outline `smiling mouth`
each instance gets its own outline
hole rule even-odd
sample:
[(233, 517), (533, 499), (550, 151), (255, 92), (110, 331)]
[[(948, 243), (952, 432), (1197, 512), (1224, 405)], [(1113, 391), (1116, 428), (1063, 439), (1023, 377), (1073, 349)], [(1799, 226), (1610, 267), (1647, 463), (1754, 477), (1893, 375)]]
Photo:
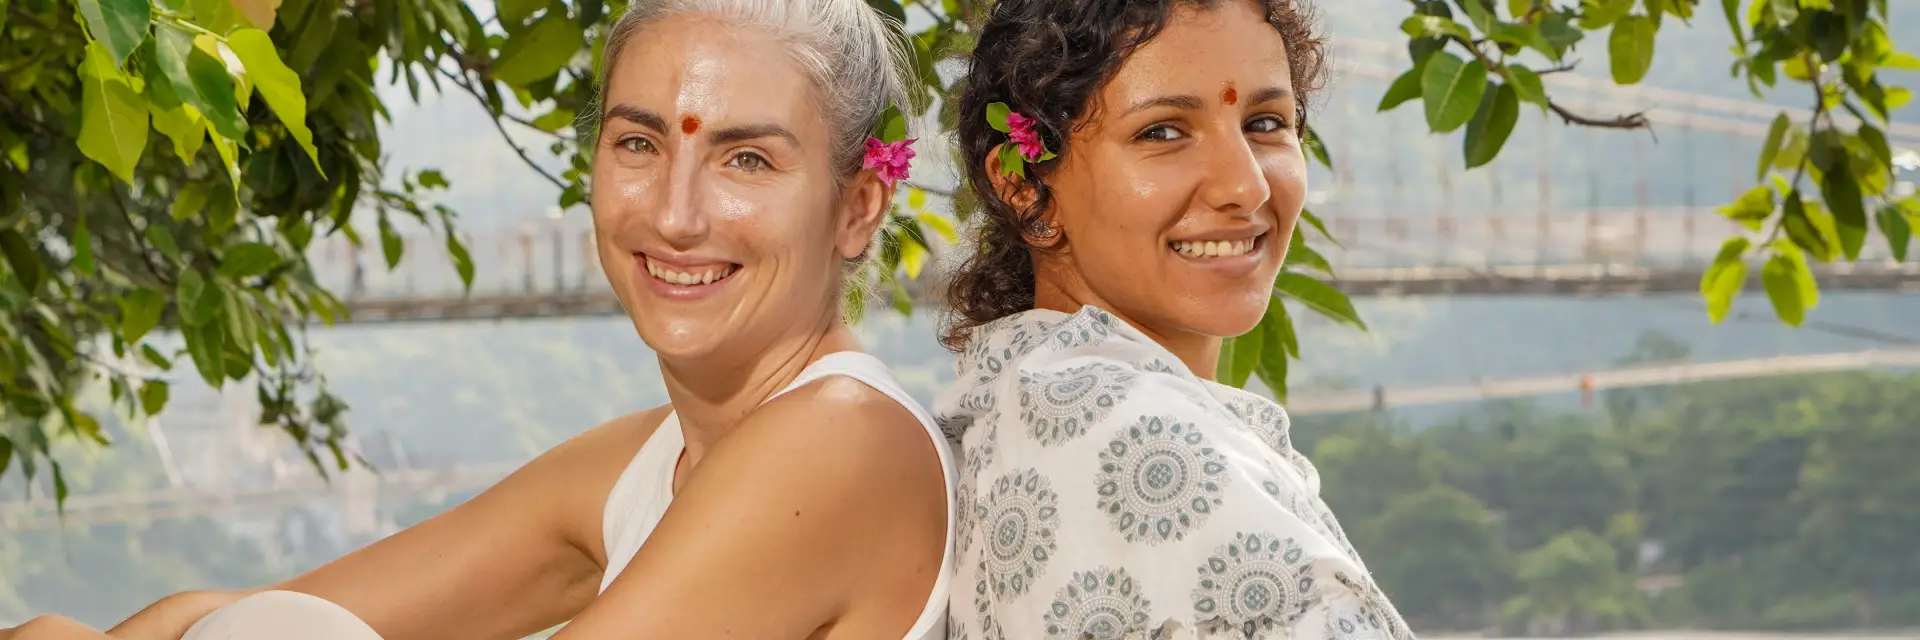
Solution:
[(690, 268), (667, 265), (656, 261), (649, 257), (644, 260), (647, 271), (655, 279), (669, 284), (681, 286), (705, 286), (720, 283), (737, 273), (740, 269), (740, 265), (730, 263)]
[(1169, 248), (1180, 255), (1191, 258), (1226, 258), (1246, 255), (1260, 248), (1264, 242), (1267, 234), (1263, 233), (1251, 238), (1236, 240), (1210, 241), (1176, 241), (1168, 243)]

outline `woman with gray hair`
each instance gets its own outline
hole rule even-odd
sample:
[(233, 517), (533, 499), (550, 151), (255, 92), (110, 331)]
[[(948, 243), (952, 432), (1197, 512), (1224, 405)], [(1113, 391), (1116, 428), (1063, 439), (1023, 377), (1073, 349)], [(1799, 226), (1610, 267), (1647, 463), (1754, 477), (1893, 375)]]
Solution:
[[(519, 638), (567, 622), (555, 638), (943, 638), (951, 559), (954, 463), (938, 430), (877, 359), (860, 352), (839, 306), (847, 267), (865, 255), (911, 154), (904, 145), (868, 137), (889, 107), (908, 101), (897, 28), (861, 0), (654, 0), (637, 2), (607, 36), (591, 198), (598, 251), (610, 282), (641, 337), (657, 352), (671, 404), (613, 420), (548, 451), (477, 498), (305, 575), (259, 592), (191, 592), (166, 598), (110, 631), (111, 637), (204, 640), (236, 638), (329, 639)], [(20, 639), (104, 637), (70, 622), (47, 617), (0, 636)]]

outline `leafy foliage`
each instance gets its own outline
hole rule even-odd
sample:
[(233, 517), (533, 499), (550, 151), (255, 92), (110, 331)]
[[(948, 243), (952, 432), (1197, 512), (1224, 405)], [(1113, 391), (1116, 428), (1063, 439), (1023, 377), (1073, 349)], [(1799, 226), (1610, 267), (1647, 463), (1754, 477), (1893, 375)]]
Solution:
[[(422, 86), (463, 95), (483, 108), (520, 159), (557, 189), (562, 209), (587, 202), (592, 124), (576, 122), (591, 109), (604, 35), (630, 0), (498, 0), (486, 21), (464, 0), (0, 0), (0, 112), (10, 124), (0, 137), (0, 397), (0, 474), (14, 462), (34, 475), (58, 436), (106, 441), (74, 398), (87, 385), (105, 383), (119, 409), (134, 415), (162, 412), (176, 360), (213, 386), (250, 380), (260, 396), (264, 421), (289, 433), (317, 462), (323, 449), (341, 466), (344, 403), (328, 393), (299, 336), (309, 321), (334, 322), (346, 308), (314, 280), (305, 252), (316, 238), (340, 234), (358, 245), (369, 222), (390, 268), (404, 250), (394, 219), (410, 218), (443, 234), (456, 269), (470, 284), (474, 265), (451, 228), (455, 213), (430, 199), (450, 182), (437, 171), (389, 175), (374, 124), (387, 113), (375, 86), (399, 84), (417, 101)], [(1711, 318), (1723, 317), (1756, 262), (1781, 318), (1797, 325), (1819, 300), (1806, 260), (1855, 259), (1868, 234), (1869, 217), (1902, 257), (1920, 213), (1920, 199), (1891, 197), (1892, 154), (1881, 126), (1912, 93), (1880, 82), (1881, 68), (1920, 68), (1920, 59), (1893, 48), (1885, 0), (1721, 0), (1739, 44), (1732, 69), (1755, 88), (1811, 89), (1814, 116), (1798, 124), (1782, 114), (1758, 162), (1760, 186), (1725, 211), (1763, 236), (1730, 243), (1701, 283)], [(1579, 46), (1606, 30), (1606, 59), (1616, 83), (1638, 83), (1655, 63), (1658, 30), (1693, 19), (1700, 0), (1414, 0), (1404, 22), (1411, 65), (1379, 101), (1382, 111), (1420, 100), (1430, 130), (1462, 133), (1462, 161), (1471, 168), (1492, 162), (1511, 137), (1525, 104), (1580, 126), (1632, 129), (1648, 126), (1640, 114), (1589, 118), (1555, 103), (1542, 77), (1568, 70)], [(1255, 331), (1227, 342), (1217, 375), (1236, 386), (1257, 378), (1284, 400), (1289, 360), (1303, 357), (1292, 310), (1303, 307), (1345, 326), (1366, 328), (1316, 247), (1333, 240), (1310, 211), (1295, 234), (1273, 306)], [(935, 205), (926, 185), (912, 185), (883, 229), (864, 286), (851, 290), (848, 308), (858, 318), (877, 291), (898, 311), (911, 312), (914, 285), (976, 207), (964, 189)], [(973, 43), (970, 27), (992, 0), (868, 0), (874, 9), (922, 27), (901, 36), (913, 50), (922, 101), (879, 126), (891, 130), (931, 109), (946, 128), (958, 117), (943, 101), (955, 78), (938, 64), (968, 55)], [(508, 131), (543, 133), (562, 166), (556, 174), (540, 164)], [(1315, 161), (1331, 166), (1327, 145), (1309, 130), (1305, 148)]]

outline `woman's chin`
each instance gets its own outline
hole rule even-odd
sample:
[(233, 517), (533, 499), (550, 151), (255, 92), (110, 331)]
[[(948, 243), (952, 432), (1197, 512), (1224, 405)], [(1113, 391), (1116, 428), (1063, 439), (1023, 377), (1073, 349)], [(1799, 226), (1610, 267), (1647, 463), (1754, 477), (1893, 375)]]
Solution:
[(692, 361), (710, 357), (724, 345), (725, 341), (719, 339), (726, 334), (718, 322), (701, 322), (684, 319), (672, 319), (634, 318), (634, 325), (644, 343), (663, 360), (678, 362)]
[(1221, 300), (1216, 304), (1197, 306), (1187, 311), (1186, 318), (1189, 330), (1202, 335), (1224, 338), (1234, 338), (1256, 330), (1267, 311), (1267, 301), (1272, 300), (1270, 304), (1281, 304), (1269, 296), (1265, 299), (1250, 295), (1247, 299)]

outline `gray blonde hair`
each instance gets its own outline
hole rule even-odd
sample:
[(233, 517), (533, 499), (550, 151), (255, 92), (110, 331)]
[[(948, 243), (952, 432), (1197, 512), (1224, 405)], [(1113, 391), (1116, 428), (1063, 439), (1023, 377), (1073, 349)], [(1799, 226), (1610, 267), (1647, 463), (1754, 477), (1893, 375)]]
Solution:
[(635, 0), (608, 32), (592, 123), (597, 129), (604, 115), (607, 84), (626, 45), (648, 24), (686, 15), (710, 15), (732, 24), (766, 29), (780, 41), (820, 94), (823, 115), (831, 128), (832, 154), (837, 179), (846, 179), (861, 168), (865, 140), (889, 106), (898, 105), (912, 127), (907, 71), (910, 67), (903, 39), (905, 30), (898, 21), (871, 8), (865, 0)]

